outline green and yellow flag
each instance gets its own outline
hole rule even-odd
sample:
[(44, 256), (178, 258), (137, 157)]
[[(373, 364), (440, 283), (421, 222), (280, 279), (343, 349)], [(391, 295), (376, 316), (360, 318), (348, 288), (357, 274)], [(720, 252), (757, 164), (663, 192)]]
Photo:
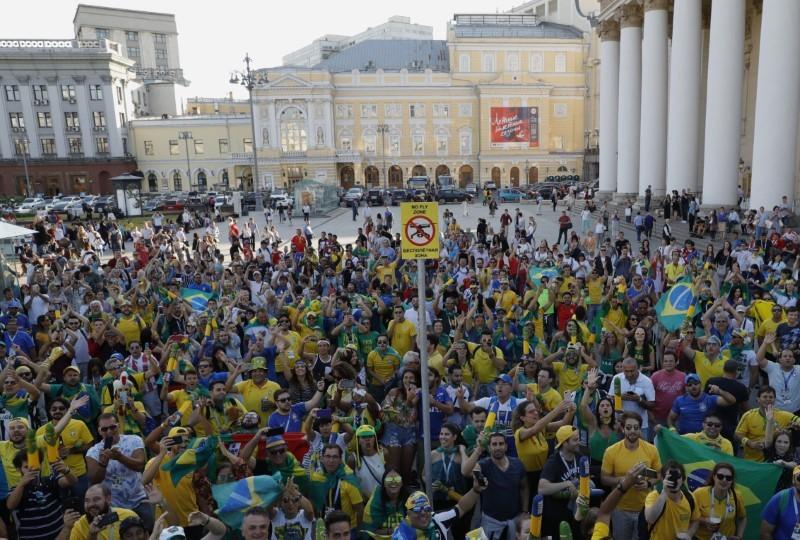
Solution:
[(670, 332), (677, 330), (687, 318), (693, 316), (694, 308), (695, 296), (692, 282), (690, 278), (683, 278), (670, 288), (666, 293), (662, 295), (655, 308), (658, 318), (662, 325)]
[(227, 525), (235, 530), (240, 528), (245, 512), (250, 509), (256, 507), (268, 508), (281, 494), (283, 490), (280, 472), (270, 476), (265, 475), (248, 477), (235, 482), (217, 485), (212, 485), (212, 494), (218, 505), (217, 516)]
[(205, 311), (208, 307), (208, 302), (216, 296), (214, 294), (194, 289), (186, 288), (181, 288), (181, 298), (190, 304), (194, 311), (200, 312)]
[[(184, 476), (191, 474), (205, 466), (208, 466), (210, 470), (214, 470), (216, 466), (216, 462), (215, 458), (218, 442), (218, 438), (215, 436), (196, 439), (190, 442), (188, 448), (161, 465), (161, 469), (170, 473), (173, 484), (177, 485)], [(216, 474), (209, 474), (209, 478), (214, 478)]]
[(717, 450), (682, 437), (671, 430), (662, 429), (656, 439), (656, 445), (663, 463), (671, 459), (683, 464), (686, 470), (689, 489), (692, 491), (704, 485), (715, 464), (723, 461), (731, 464), (736, 472), (736, 485), (743, 496), (743, 501), (747, 514), (747, 527), (743, 538), (758, 538), (761, 521), (761, 513), (763, 508), (775, 492), (782, 470), (778, 465), (761, 463), (734, 457)]

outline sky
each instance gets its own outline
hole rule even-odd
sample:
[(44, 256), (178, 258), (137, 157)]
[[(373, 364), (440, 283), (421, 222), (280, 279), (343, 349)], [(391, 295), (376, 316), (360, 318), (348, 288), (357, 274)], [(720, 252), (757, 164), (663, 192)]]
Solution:
[[(454, 13), (489, 13), (506, 11), (526, 0), (406, 0), (397, 3), (380, 0), (249, 0), (227, 0), (223, 2), (212, 2), (177, 0), (87, 0), (87, 4), (175, 14), (179, 35), (180, 63), (191, 85), (179, 93), (183, 96), (223, 97), (232, 89), (237, 97), (246, 97), (246, 91), (229, 83), (230, 71), (243, 68), (243, 58), (247, 52), (254, 59), (255, 67), (272, 67), (280, 65), (282, 56), (305, 45), (325, 34), (352, 35), (383, 22), (393, 15), (409, 16), (412, 22), (433, 27), (434, 39), (445, 39), (447, 21), (452, 19)], [(14, 2), (13, 17), (4, 17), (0, 25), (0, 39), (63, 39), (75, 36), (72, 23), (78, 2), (67, 0), (39, 0), (31, 2)]]

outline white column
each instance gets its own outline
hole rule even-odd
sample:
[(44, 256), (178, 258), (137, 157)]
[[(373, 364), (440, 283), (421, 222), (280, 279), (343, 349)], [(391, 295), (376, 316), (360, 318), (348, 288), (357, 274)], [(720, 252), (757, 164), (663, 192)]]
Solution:
[(30, 78), (26, 77), (19, 80), (20, 86), (23, 115), (26, 129), (24, 134), (20, 134), (20, 138), (25, 137), (28, 141), (28, 152), (31, 158), (41, 158), (41, 153), (36, 112), (33, 107), (33, 97), (30, 82)]
[(643, 197), (648, 186), (651, 186), (652, 194), (656, 196), (664, 196), (666, 184), (667, 109), (668, 70), (667, 66), (668, 46), (668, 0), (646, 0), (644, 7), (644, 25), (642, 49), (642, 89), (640, 145), (639, 180), (638, 193)]
[[(84, 157), (95, 157), (95, 145), (92, 118), (89, 106), (88, 93), (84, 76), (73, 76), (75, 82), (77, 106), (82, 138), (83, 150)], [(112, 120), (114, 119), (107, 119), (107, 123)]]
[(786, 52), (800, 50), (800, 32), (796, 31), (800, 23), (800, 3), (796, 0), (764, 0), (763, 4), (755, 113), (752, 177), (750, 208), (762, 206), (769, 209), (780, 202), (783, 195), (787, 195), (790, 200), (794, 199), (795, 168), (798, 137), (798, 115), (800, 111), (800, 64)]
[(49, 77), (47, 80), (48, 98), (53, 125), (53, 134), (55, 139), (56, 151), (58, 157), (63, 158), (68, 157), (67, 143), (65, 131), (65, 124), (64, 113), (61, 104), (62, 104), (61, 91), (56, 77)]
[(727, 206), (737, 203), (738, 162), (740, 154), (740, 140), (744, 60), (745, 0), (725, 0), (725, 2), (716, 1), (712, 3), (705, 126), (705, 147), (703, 169), (703, 204), (709, 206)]
[(601, 61), (600, 80), (599, 142), (599, 191), (609, 194), (615, 192), (617, 187), (618, 114), (619, 82), (619, 64), (620, 42), (619, 26), (616, 21), (607, 20), (600, 23), (599, 32), (601, 41), (600, 50)]
[(667, 191), (687, 189), (696, 190), (698, 169), (700, 73), (701, 37), (701, 2), (694, 0), (675, 0), (674, 7), (669, 99), (667, 149)]
[(628, 4), (622, 8), (620, 51), (620, 69), (618, 123), (618, 174), (617, 193), (621, 195), (638, 193), (639, 159), (642, 83), (641, 79), (642, 61), (642, 17), (641, 8), (635, 4)]
[(6, 159), (14, 158), (14, 153), (15, 147), (11, 135), (10, 129), (11, 129), (6, 105), (5, 84), (15, 84), (15, 81), (7, 78), (4, 82), (2, 76), (0, 76), (0, 116), (3, 120), (0, 124), (0, 156)]
[(102, 82), (103, 101), (106, 120), (106, 132), (96, 132), (97, 137), (107, 136), (109, 141), (109, 150), (111, 156), (123, 156), (122, 136), (121, 131), (122, 127), (119, 123), (118, 111), (116, 107), (116, 97), (114, 81), (109, 77), (101, 76)]

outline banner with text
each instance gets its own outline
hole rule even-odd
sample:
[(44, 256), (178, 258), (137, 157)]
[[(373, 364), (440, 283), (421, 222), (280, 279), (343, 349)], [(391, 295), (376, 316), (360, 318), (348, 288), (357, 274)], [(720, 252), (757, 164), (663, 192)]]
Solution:
[(496, 147), (506, 146), (529, 147), (539, 147), (538, 107), (492, 107), (490, 111), (491, 131), (491, 146)]

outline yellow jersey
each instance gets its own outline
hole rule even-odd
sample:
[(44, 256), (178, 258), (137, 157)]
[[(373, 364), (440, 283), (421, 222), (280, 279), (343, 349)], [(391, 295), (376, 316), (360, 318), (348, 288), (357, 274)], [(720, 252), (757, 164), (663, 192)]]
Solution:
[[(655, 446), (643, 440), (639, 440), (638, 447), (632, 450), (625, 446), (625, 439), (608, 446), (603, 457), (601, 471), (605, 474), (617, 477), (625, 476), (639, 461), (645, 463), (647, 467), (659, 471), (661, 467), (660, 457)], [(641, 511), (645, 503), (646, 492), (632, 487), (623, 496), (618, 504), (617, 508), (621, 510), (635, 512)]]
[(392, 348), (402, 357), (407, 352), (413, 349), (414, 345), (414, 339), (417, 335), (416, 326), (410, 321), (406, 319), (399, 323), (394, 320), (390, 321), (387, 331), (393, 331), (390, 343)]
[(549, 447), (543, 432), (537, 434), (524, 440), (520, 440), (520, 432), (523, 428), (519, 428), (514, 434), (515, 445), (518, 455), (526, 471), (530, 472), (542, 470), (547, 459)]
[[(760, 408), (755, 408), (747, 411), (743, 414), (735, 431), (736, 436), (750, 440), (763, 440), (765, 435), (767, 418), (762, 413)], [(778, 427), (786, 429), (790, 424), (799, 420), (798, 417), (786, 411), (774, 409), (774, 420)], [(750, 448), (743, 441), (742, 445), (744, 458), (759, 462), (764, 462), (764, 455), (762, 450)]]
[[(93, 436), (84, 422), (77, 419), (71, 419), (59, 437), (61, 445), (70, 450), (75, 448), (82, 449), (83, 453), (77, 454), (71, 453), (64, 459), (64, 463), (69, 467), (73, 474), (77, 477), (84, 475), (87, 471), (84, 455), (94, 442)], [(46, 444), (44, 438), (47, 425), (43, 425), (36, 432), (37, 446), (42, 449), (46, 449)]]
[[(729, 491), (726, 497), (719, 499), (713, 494), (711, 486), (703, 486), (698, 488), (692, 493), (697, 511), (702, 518), (716, 517), (721, 519), (719, 534), (729, 537), (736, 534), (736, 520), (747, 517), (743, 502), (743, 496), (739, 490), (735, 489), (735, 495)], [(702, 526), (697, 529), (695, 537), (701, 540), (710, 540), (712, 533)]]
[[(483, 350), (481, 346), (475, 343), (468, 342), (467, 345), (472, 355), (472, 366), (475, 376), (480, 384), (486, 384), (494, 381), (498, 374), (498, 369), (487, 352)], [(495, 357), (504, 361), (504, 356), (502, 350), (493, 346)]]
[[(131, 510), (115, 507), (111, 507), (111, 511), (118, 514), (119, 519), (115, 522), (101, 530), (96, 537), (97, 540), (120, 540), (119, 528), (122, 521), (129, 518), (136, 518), (137, 514)], [(70, 533), (69, 540), (89, 540), (89, 523), (87, 515), (83, 515), (74, 525)]]
[[(154, 485), (158, 488), (169, 505), (171, 516), (177, 520), (179, 526), (186, 527), (188, 524), (188, 515), (192, 512), (198, 510), (197, 502), (192, 480), (193, 474), (187, 474), (175, 485), (172, 480), (170, 471), (163, 471), (160, 465), (153, 481)], [(155, 458), (151, 458), (144, 469), (148, 468)], [(168, 456), (164, 457), (165, 461), (175, 456)]]
[(559, 386), (558, 390), (563, 397), (565, 392), (574, 392), (581, 388), (582, 380), (588, 369), (588, 364), (579, 364), (577, 369), (573, 368), (562, 362), (553, 362), (552, 366), (558, 377), (559, 382)]
[(695, 352), (694, 361), (696, 371), (701, 380), (701, 385), (703, 388), (711, 377), (723, 377), (723, 367), (725, 362), (730, 359), (730, 350), (727, 349), (721, 352), (715, 360), (710, 361), (704, 352), (698, 351)]
[(271, 402), (274, 402), (273, 396), (276, 391), (280, 389), (280, 385), (272, 381), (266, 380), (260, 387), (250, 379), (235, 384), (233, 387), (234, 392), (242, 396), (244, 406), (247, 411), (257, 412), (260, 419), (259, 423), (261, 427), (265, 426), (271, 411), (267, 412), (262, 410), (262, 400), (265, 398)]
[[(699, 519), (699, 512), (696, 504), (693, 512), (689, 502), (685, 494), (681, 493), (681, 499), (677, 503), (668, 497), (662, 514), (651, 531), (649, 537), (652, 540), (675, 540), (676, 533), (688, 531), (691, 522)], [(653, 490), (646, 496), (645, 503), (645, 507), (649, 507), (653, 505), (660, 495), (658, 491)]]
[(683, 437), (684, 437), (698, 443), (721, 451), (729, 455), (733, 456), (733, 449), (731, 441), (720, 435), (714, 439), (710, 438), (703, 432), (699, 432), (697, 433), (692, 433), (684, 434)]

